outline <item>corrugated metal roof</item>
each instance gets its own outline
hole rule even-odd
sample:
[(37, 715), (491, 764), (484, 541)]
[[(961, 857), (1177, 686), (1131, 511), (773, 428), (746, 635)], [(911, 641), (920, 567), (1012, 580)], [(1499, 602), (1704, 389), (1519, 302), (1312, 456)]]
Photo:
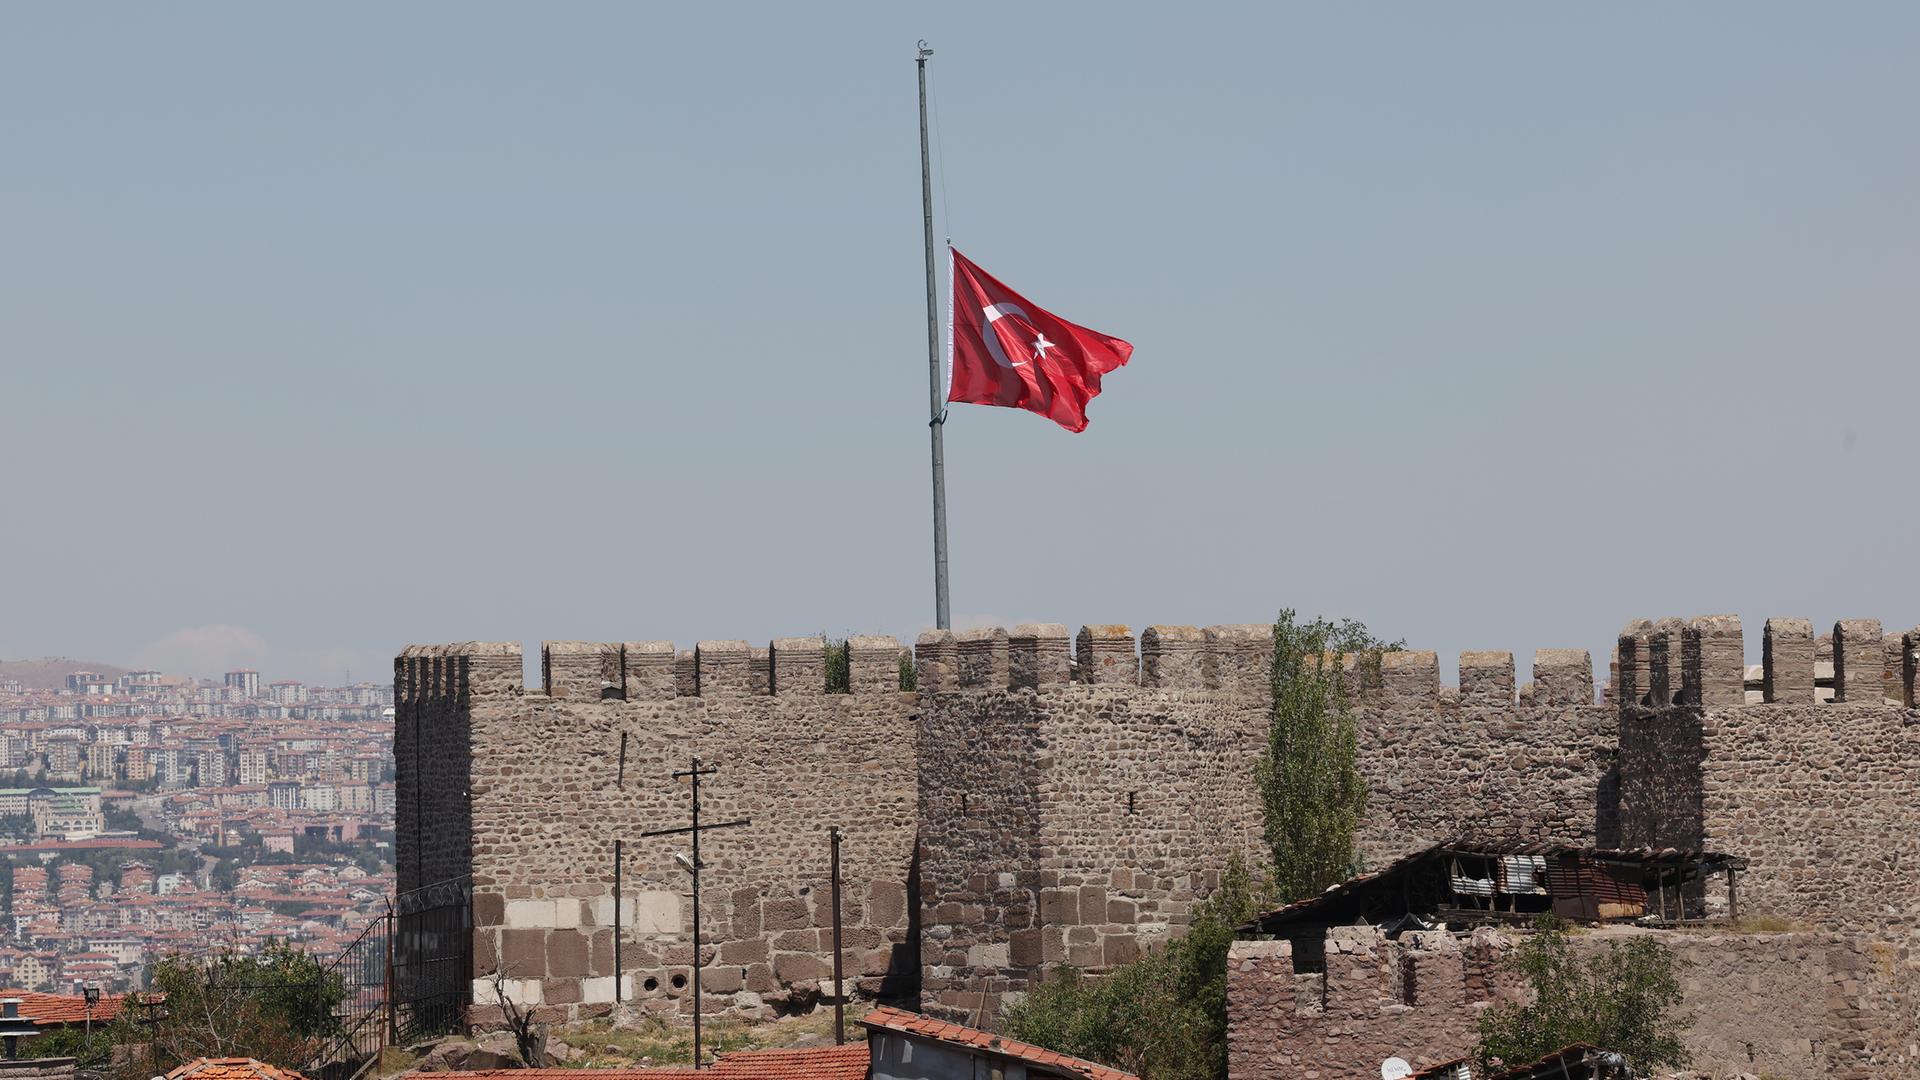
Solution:
[(1449, 854), (1495, 858), (1522, 855), (1558, 856), (1573, 855), (1601, 862), (1635, 863), (1644, 866), (1696, 866), (1745, 868), (1744, 861), (1729, 855), (1707, 851), (1666, 848), (1607, 849), (1556, 843), (1511, 841), (1496, 839), (1466, 839), (1442, 842), (1408, 854), (1375, 871), (1358, 875), (1334, 886), (1319, 895), (1288, 904), (1261, 914), (1238, 928), (1243, 933), (1257, 932), (1261, 925), (1277, 918), (1293, 919), (1313, 909), (1349, 895), (1373, 883), (1392, 876), (1428, 858)]

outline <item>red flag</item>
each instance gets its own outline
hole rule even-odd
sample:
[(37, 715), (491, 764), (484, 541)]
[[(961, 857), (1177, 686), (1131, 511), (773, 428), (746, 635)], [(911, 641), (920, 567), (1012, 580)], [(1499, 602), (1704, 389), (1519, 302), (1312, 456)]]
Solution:
[(1020, 408), (1047, 416), (1070, 431), (1079, 432), (1087, 426), (1086, 404), (1101, 392), (1101, 376), (1127, 363), (1133, 348), (1128, 342), (1070, 323), (1032, 304), (950, 247), (952, 287), (949, 330), (950, 401)]

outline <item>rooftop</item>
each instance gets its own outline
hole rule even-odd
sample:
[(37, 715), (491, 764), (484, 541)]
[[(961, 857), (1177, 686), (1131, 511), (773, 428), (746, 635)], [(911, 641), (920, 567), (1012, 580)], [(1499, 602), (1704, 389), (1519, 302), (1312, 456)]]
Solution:
[(697, 1072), (688, 1067), (658, 1068), (618, 1068), (585, 1070), (570, 1068), (491, 1070), (430, 1074), (434, 1080), (583, 1080), (668, 1080), (672, 1078), (704, 1076), (714, 1080), (866, 1080), (869, 1059), (867, 1043), (861, 1042), (844, 1045), (813, 1048), (740, 1051), (720, 1055), (710, 1067)]
[(871, 1030), (884, 1030), (972, 1048), (996, 1056), (1013, 1059), (1063, 1074), (1084, 1077), (1090, 1080), (1139, 1080), (1133, 1074), (984, 1031), (903, 1010), (883, 1006), (864, 1016), (860, 1022)]
[(166, 1080), (258, 1080), (307, 1080), (302, 1074), (294, 1070), (279, 1067), (250, 1058), (231, 1057), (227, 1058), (200, 1058), (177, 1067), (166, 1075)]
[(1263, 913), (1239, 929), (1244, 933), (1280, 934), (1289, 929), (1353, 923), (1357, 918), (1380, 926), (1416, 916), (1433, 916), (1449, 923), (1528, 921), (1548, 912), (1575, 921), (1614, 921), (1664, 915), (1664, 893), (1671, 890), (1679, 906), (1678, 886), (1713, 873), (1745, 868), (1744, 860), (1720, 853), (1669, 849), (1610, 849), (1498, 840), (1454, 840), (1412, 852), (1374, 872), (1358, 875), (1315, 896)]

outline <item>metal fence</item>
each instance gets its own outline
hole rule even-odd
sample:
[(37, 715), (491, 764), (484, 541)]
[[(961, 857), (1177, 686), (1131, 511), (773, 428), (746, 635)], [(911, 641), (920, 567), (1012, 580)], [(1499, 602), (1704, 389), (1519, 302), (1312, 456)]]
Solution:
[(393, 909), (394, 940), (392, 950), (392, 1041), (408, 1043), (427, 1037), (460, 1030), (465, 1006), (470, 1003), (472, 971), (471, 881), (464, 876), (399, 895)]
[(471, 969), (471, 885), (462, 877), (401, 894), (328, 967), (324, 978), (345, 992), (335, 1010), (336, 1026), (305, 1070), (319, 1080), (343, 1080), (358, 1073), (388, 1045), (402, 1045), (461, 1030), (465, 1005), (469, 1004)]

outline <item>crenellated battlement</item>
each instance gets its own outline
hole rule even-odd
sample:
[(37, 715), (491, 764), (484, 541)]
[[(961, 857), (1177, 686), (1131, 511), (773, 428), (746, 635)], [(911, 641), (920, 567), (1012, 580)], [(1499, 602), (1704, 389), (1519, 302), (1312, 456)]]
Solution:
[[(1072, 636), (1062, 623), (1027, 623), (1015, 627), (923, 632), (913, 648), (919, 690), (933, 692), (1041, 689), (1071, 685), (1131, 685), (1154, 690), (1209, 691), (1263, 696), (1268, 693), (1273, 644), (1270, 625), (1152, 625), (1135, 638), (1128, 625), (1090, 624)], [(1352, 654), (1339, 658), (1353, 688), (1365, 703), (1394, 708), (1438, 708), (1455, 702), (1468, 706), (1594, 704), (1594, 685), (1590, 653), (1575, 649), (1539, 649), (1534, 655), (1534, 680), (1522, 695), (1515, 685), (1513, 653), (1505, 652), (1464, 652), (1459, 659), (1460, 682), (1457, 693), (1442, 685), (1437, 652), (1406, 649), (1382, 654), (1378, 672), (1369, 671)]]
[[(693, 650), (677, 650), (671, 641), (590, 642), (549, 640), (541, 646), (542, 687), (528, 689), (524, 684), (522, 645), (511, 642), (475, 642), (408, 646), (395, 660), (396, 702), (454, 701), (471, 694), (543, 695), (554, 701), (628, 700), (655, 701), (686, 697), (719, 698), (750, 696), (814, 697), (827, 694), (825, 637), (779, 638), (762, 648), (741, 640), (702, 641)], [(860, 696), (900, 692), (900, 662), (906, 650), (891, 636), (858, 636), (847, 639), (850, 693)]]
[[(1887, 635), (1877, 620), (1842, 620), (1834, 624), (1830, 637), (1815, 639), (1812, 622), (1801, 618), (1771, 618), (1765, 621), (1760, 678), (1750, 682), (1744, 659), (1743, 630), (1738, 616), (1720, 615), (1686, 619), (1634, 620), (1618, 636), (1611, 701), (1656, 708), (1675, 704), (1717, 708), (1751, 704), (1804, 704), (1818, 701), (1878, 705), (1889, 700), (1911, 708), (1916, 704), (1916, 654), (1920, 654), (1920, 629)], [(1820, 666), (1831, 663), (1822, 688)], [(1819, 659), (1829, 649), (1830, 660)]]
[(1283, 940), (1235, 941), (1228, 959), (1230, 1075), (1258, 1080), (1305, 1075), (1365, 1076), (1374, 1073), (1374, 1062), (1399, 1056), (1422, 1068), (1456, 1056), (1472, 1044), (1479, 1011), (1518, 994), (1517, 978), (1501, 973), (1498, 962), (1512, 940), (1488, 928), (1465, 937), (1444, 931), (1408, 931), (1392, 939), (1373, 926), (1332, 927), (1306, 964), (1294, 955), (1295, 943)]

